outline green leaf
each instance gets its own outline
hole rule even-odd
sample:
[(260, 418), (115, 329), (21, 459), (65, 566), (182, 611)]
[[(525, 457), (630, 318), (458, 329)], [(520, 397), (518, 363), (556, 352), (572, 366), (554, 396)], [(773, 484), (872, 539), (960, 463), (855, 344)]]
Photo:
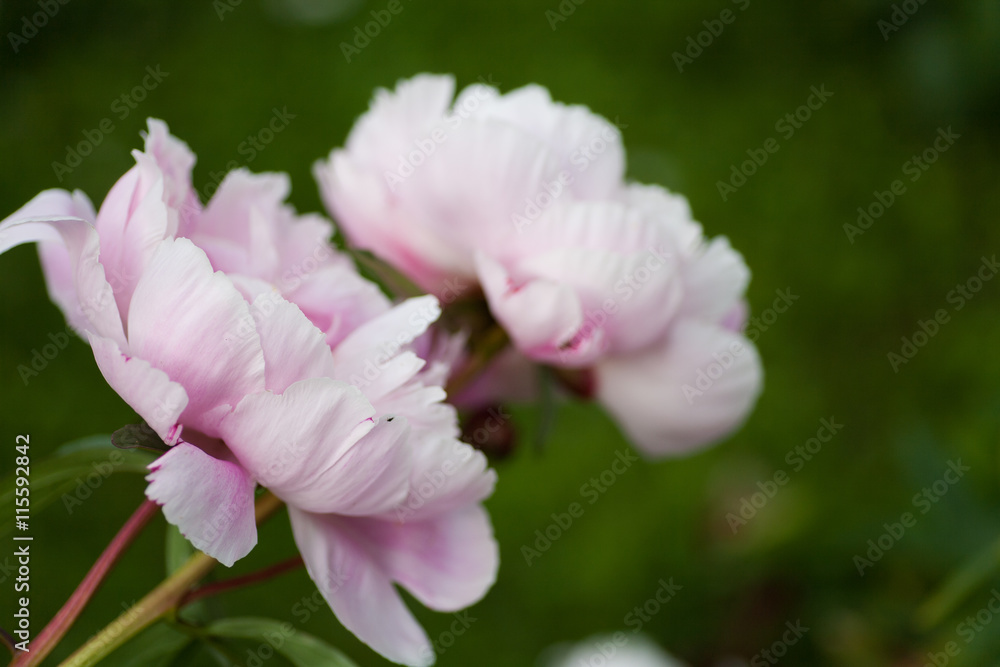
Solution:
[(213, 623), (203, 629), (206, 635), (263, 642), (284, 656), (297, 667), (313, 667), (319, 665), (326, 667), (357, 667), (357, 665), (337, 650), (315, 637), (295, 628), (291, 623), (271, 619), (247, 617), (223, 619)]
[(174, 664), (189, 664), (179, 663), (174, 659), (184, 654), (184, 649), (194, 643), (193, 637), (163, 622), (152, 625), (115, 651), (115, 664), (119, 667), (167, 667)]
[[(144, 451), (115, 449), (108, 435), (98, 435), (77, 440), (62, 446), (50, 457), (34, 460), (30, 465), (30, 517), (34, 517), (44, 508), (68, 494), (73, 503), (69, 510), (85, 500), (111, 474), (123, 472), (148, 474), (147, 466), (157, 457)], [(0, 482), (0, 537), (14, 530), (16, 479), (13, 471)]]
[(128, 424), (115, 431), (111, 436), (111, 442), (116, 448), (125, 449), (143, 449), (158, 454), (162, 454), (169, 450), (169, 447), (145, 421), (135, 424)]
[(422, 295), (426, 293), (410, 279), (394, 267), (377, 257), (369, 251), (347, 246), (346, 251), (353, 258), (360, 273), (366, 278), (378, 284), (393, 297), (400, 298), (408, 298)]

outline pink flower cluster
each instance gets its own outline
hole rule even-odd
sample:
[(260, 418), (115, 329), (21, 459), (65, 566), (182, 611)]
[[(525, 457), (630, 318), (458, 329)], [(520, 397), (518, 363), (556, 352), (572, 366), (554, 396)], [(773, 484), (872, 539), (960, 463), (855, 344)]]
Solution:
[[(20, 243), (37, 241), (49, 292), (74, 328), (89, 341), (104, 378), (171, 448), (152, 465), (146, 495), (163, 507), (164, 514), (197, 547), (228, 566), (255, 547), (254, 493), (260, 483), (287, 503), (294, 536), (312, 578), (343, 625), (387, 658), (410, 666), (433, 663), (431, 644), (393, 586), (397, 583), (433, 610), (456, 611), (478, 601), (495, 581), (499, 555), (488, 515), (479, 503), (491, 494), (496, 478), (482, 454), (460, 441), (454, 408), (442, 402), (454, 344), (426, 332), (440, 311), (431, 295), (392, 306), (375, 285), (360, 278), (347, 258), (330, 246), (331, 224), (317, 216), (298, 216), (283, 202), (290, 188), (286, 176), (232, 171), (205, 208), (196, 199), (189, 180), (195, 156), (158, 121), (150, 121), (144, 152), (135, 152), (136, 165), (113, 186), (96, 214), (86, 195), (56, 190), (43, 192), (0, 225), (0, 252)], [(377, 374), (364, 372), (374, 362)]]
[(459, 398), (467, 405), (523, 397), (538, 364), (578, 376), (639, 447), (652, 456), (685, 452), (723, 437), (744, 421), (759, 393), (763, 375), (756, 349), (741, 333), (749, 271), (725, 238), (707, 241), (684, 199), (661, 188), (625, 182), (625, 154), (616, 127), (582, 107), (556, 104), (541, 87), (530, 86), (502, 95), (488, 85), (473, 85), (455, 96), (451, 77), (425, 75), (400, 83), (395, 92), (381, 90), (342, 148), (314, 169), (326, 202), (352, 243), (376, 254), (430, 294), (394, 304), (330, 243), (332, 224), (320, 215), (299, 215), (285, 202), (290, 188), (286, 175), (232, 171), (207, 203), (200, 202), (190, 183), (195, 157), (160, 121), (152, 120), (134, 167), (116, 182), (97, 212), (83, 193), (46, 190), (0, 224), (0, 251), (36, 241), (49, 292), (75, 330), (89, 342), (103, 377), (169, 447), (151, 466), (146, 494), (196, 547), (229, 566), (256, 546), (254, 496), (259, 485), (286, 502), (295, 539), (310, 575), (341, 622), (383, 656), (408, 666), (433, 663), (432, 645), (394, 587), (397, 583), (430, 609), (454, 612), (479, 600), (495, 581), (499, 552), (483, 502), (492, 492), (496, 479), (483, 454), (460, 441), (456, 409), (447, 403), (444, 386), (466, 354), (464, 337), (437, 327), (441, 301), (482, 301), (512, 343)]
[(457, 297), (453, 284), (468, 285), (464, 296), (483, 294), (493, 315), (511, 337), (521, 359), (502, 359), (493, 386), (485, 388), (490, 398), (509, 398), (499, 387), (524, 387), (515, 377), (530, 372), (528, 361), (588, 371), (594, 394), (638, 446), (651, 455), (678, 453), (718, 440), (740, 425), (753, 407), (762, 384), (761, 364), (754, 345), (740, 333), (745, 317), (743, 297), (750, 276), (746, 265), (724, 237), (707, 242), (685, 199), (662, 188), (624, 181), (625, 156), (617, 127), (583, 107), (554, 103), (545, 89), (532, 85), (502, 95), (487, 85), (474, 84), (455, 96), (453, 77), (421, 75), (399, 83), (395, 91), (378, 90), (370, 110), (355, 124), (346, 144), (314, 169), (326, 202), (351, 242), (386, 259), (427, 291), (444, 299)]

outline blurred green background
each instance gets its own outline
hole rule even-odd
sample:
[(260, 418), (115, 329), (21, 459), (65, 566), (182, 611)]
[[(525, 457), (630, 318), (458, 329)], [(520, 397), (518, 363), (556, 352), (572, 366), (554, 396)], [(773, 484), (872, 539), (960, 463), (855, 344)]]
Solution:
[[(633, 465), (530, 567), (522, 550), (628, 445), (605, 414), (588, 405), (564, 404), (543, 454), (527, 445), (540, 413), (530, 405), (514, 412), (523, 443), (514, 456), (499, 464), (499, 486), (489, 504), (503, 555), (499, 581), (470, 615), (477, 620), (439, 657), (439, 665), (532, 666), (547, 645), (631, 628), (629, 612), (655, 595), (661, 578), (684, 586), (641, 630), (692, 665), (743, 665), (780, 638), (788, 621), (810, 629), (779, 661), (785, 665), (921, 666), (953, 640), (962, 650), (948, 665), (993, 665), (1000, 657), (1000, 619), (969, 636), (959, 623), (985, 606), (1000, 578), (994, 542), (1000, 535), (997, 441), (1000, 430), (1000, 281), (990, 281), (958, 311), (948, 295), (1000, 249), (1000, 3), (995, 0), (909, 1), (913, 15), (883, 38), (895, 8), (886, 0), (827, 2), (562, 2), (565, 21), (550, 23), (559, 1), (483, 3), (402, 0), (402, 12), (348, 62), (341, 49), (386, 1), (253, 0), (187, 3), (73, 1), (65, 4), (24, 44), (25, 19), (43, 11), (37, 1), (0, 2), (0, 218), (48, 187), (81, 188), (97, 203), (131, 164), (147, 116), (162, 118), (199, 155), (194, 184), (203, 194), (229, 162), (292, 174), (292, 200), (301, 212), (321, 209), (310, 165), (343, 142), (355, 118), (366, 109), (374, 88), (423, 71), (455, 73), (460, 86), (489, 76), (504, 92), (533, 81), (546, 85), (557, 100), (581, 104), (622, 124), (630, 177), (682, 191), (709, 235), (728, 235), (754, 271), (748, 299), (758, 315), (786, 288), (800, 298), (757, 339), (766, 368), (766, 389), (749, 423), (725, 443), (689, 459)], [(67, 440), (113, 430), (135, 417), (100, 377), (87, 346), (76, 339), (26, 385), (17, 370), (66, 325), (46, 295), (34, 248), (22, 247), (0, 257), (0, 393), (0, 472), (12, 471), (15, 435), (29, 433), (36, 462)], [(140, 475), (115, 475), (71, 513), (59, 502), (33, 518), (33, 629), (51, 617), (143, 496)], [(275, 616), (330, 641), (362, 665), (388, 664), (344, 631), (326, 608), (304, 622), (292, 609), (316, 590), (300, 569), (272, 582), (215, 599), (214, 614)], [(159, 518), (131, 549), (48, 664), (55, 664), (163, 578), (164, 522)], [(921, 626), (915, 613), (947, 580), (981, 554), (982, 575), (937, 623)], [(259, 547), (232, 571), (246, 573), (295, 554), (286, 518), (280, 515), (263, 528)], [(772, 136), (781, 148), (724, 202), (716, 184)], [(897, 373), (886, 358), (942, 307), (951, 317)], [(905, 511), (916, 514), (916, 524), (860, 577), (856, 561)], [(898, 178), (907, 190), (853, 243), (844, 229)], [(789, 480), (735, 535), (727, 519), (780, 469)], [(115, 128), (71, 173), (57, 174), (53, 165), (107, 117)], [(902, 169), (948, 126), (961, 137), (914, 182)], [(913, 500), (957, 459), (971, 469), (923, 514)], [(785, 457), (832, 417), (844, 428), (801, 468)], [(774, 124), (806, 102), (813, 85), (834, 93), (790, 138)], [(266, 126), (276, 107), (296, 116), (251, 162), (240, 144)], [(679, 72), (674, 58), (727, 8), (736, 18)], [(149, 66), (167, 74), (132, 110), (115, 101), (141, 83)], [(0, 567), (0, 627), (12, 627), (13, 582)], [(413, 606), (429, 635), (438, 641), (455, 619)], [(185, 657), (179, 664), (216, 664), (203, 655)], [(236, 645), (243, 665), (255, 644)], [(4, 536), (0, 564), (14, 549)]]

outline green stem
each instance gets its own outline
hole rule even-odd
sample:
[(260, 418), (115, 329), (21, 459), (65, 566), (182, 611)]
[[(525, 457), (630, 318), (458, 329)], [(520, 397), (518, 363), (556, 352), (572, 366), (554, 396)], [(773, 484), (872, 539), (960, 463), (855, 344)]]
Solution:
[(262, 582), (305, 564), (301, 556), (294, 557), (249, 574), (206, 585), (188, 592), (179, 603), (179, 607), (184, 607), (201, 599), (246, 586)]
[(150, 500), (145, 500), (114, 537), (67, 601), (31, 644), (31, 652), (19, 652), (11, 663), (9, 667), (27, 667), (41, 663), (51, 652), (68, 631), (112, 568), (139, 533), (159, 511), (159, 506)]
[[(170, 613), (175, 612), (190, 589), (214, 568), (218, 561), (201, 552), (195, 552), (187, 562), (131, 608), (106, 627), (62, 663), (60, 667), (88, 667), (97, 663), (142, 630)], [(283, 503), (269, 491), (258, 499), (255, 509), (256, 520), (258, 524), (275, 512)]]

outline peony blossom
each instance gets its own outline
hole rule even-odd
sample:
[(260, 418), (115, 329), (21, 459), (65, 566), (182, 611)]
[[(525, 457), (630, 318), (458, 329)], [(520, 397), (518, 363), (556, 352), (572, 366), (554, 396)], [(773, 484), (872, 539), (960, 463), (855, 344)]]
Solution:
[(136, 165), (115, 184), (96, 213), (85, 195), (57, 190), (43, 192), (0, 225), (0, 252), (21, 243), (37, 242), (50, 295), (91, 347), (104, 378), (170, 448), (151, 465), (146, 494), (195, 546), (229, 566), (255, 546), (254, 493), (259, 483), (287, 503), (294, 536), (311, 577), (341, 622), (375, 650), (399, 664), (424, 665), (433, 663), (432, 645), (393, 585), (398, 583), (427, 607), (455, 612), (479, 600), (494, 582), (499, 554), (482, 501), (492, 493), (495, 477), (482, 455), (459, 441), (455, 410), (444, 403), (443, 383), (455, 354), (454, 344), (425, 333), (440, 311), (431, 295), (393, 306), (374, 285), (359, 277), (348, 260), (329, 245), (331, 225), (319, 216), (298, 216), (284, 202), (290, 188), (286, 176), (232, 172), (204, 208), (190, 186), (194, 155), (158, 121), (150, 120), (143, 153), (135, 151)]
[(666, 653), (643, 635), (635, 636), (619, 632), (612, 635), (591, 637), (572, 646), (557, 646), (552, 651), (552, 659), (544, 663), (548, 667), (578, 667), (582, 665), (603, 665), (607, 667), (685, 667), (684, 664)]
[[(746, 315), (743, 297), (750, 277), (747, 266), (725, 238), (706, 240), (685, 199), (662, 188), (624, 181), (625, 154), (617, 126), (581, 107), (554, 103), (545, 89), (532, 85), (502, 95), (484, 84), (471, 85), (454, 98), (454, 80), (447, 76), (422, 75), (400, 82), (395, 91), (378, 90), (370, 110), (357, 121), (344, 147), (314, 168), (325, 202), (353, 244), (382, 256), (423, 288), (445, 300), (484, 297), (495, 320), (505, 329), (521, 357), (520, 363), (507, 356), (497, 374), (509, 386), (524, 386), (510, 377), (513, 366), (523, 375), (530, 372), (530, 361), (582, 373), (587, 391), (602, 403), (639, 447), (651, 455), (682, 453), (722, 438), (745, 421), (763, 384), (761, 365), (755, 346), (740, 333)], [(473, 393), (498, 398), (483, 382)]]

